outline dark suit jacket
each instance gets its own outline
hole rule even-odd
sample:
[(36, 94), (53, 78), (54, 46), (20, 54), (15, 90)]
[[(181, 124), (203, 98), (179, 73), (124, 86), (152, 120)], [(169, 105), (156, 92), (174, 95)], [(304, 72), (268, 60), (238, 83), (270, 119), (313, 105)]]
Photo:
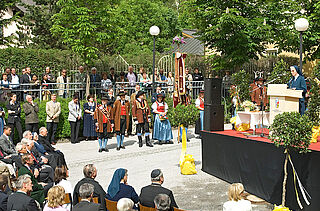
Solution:
[(16, 113), (12, 113), (8, 114), (8, 116), (7, 123), (10, 124), (15, 124), (13, 123), (17, 121), (21, 121), (20, 118), (21, 108), (19, 103), (15, 102), (14, 106), (13, 104), (12, 106), (10, 102), (6, 105), (7, 110), (10, 110), (15, 112)]
[(25, 113), (25, 124), (38, 123), (39, 123), (39, 120), (38, 116), (39, 108), (38, 104), (34, 102), (34, 105), (30, 104), (32, 103), (27, 102), (23, 104), (23, 108)]
[(25, 211), (40, 211), (40, 209), (38, 208), (36, 203), (34, 199), (30, 197), (25, 194), (20, 192), (16, 192), (9, 196), (8, 199), (7, 210)]
[(153, 183), (150, 185), (146, 186), (141, 189), (141, 192), (139, 198), (140, 204), (142, 204), (144, 206), (151, 207), (155, 207), (154, 202), (154, 198), (159, 194), (165, 194), (169, 196), (171, 200), (171, 207), (175, 207), (178, 208), (178, 207), (175, 201), (172, 191), (168, 189), (161, 186), (161, 185), (157, 183)]
[(54, 152), (55, 150), (55, 149), (51, 144), (46, 138), (47, 137), (44, 137), (40, 135), (39, 134), (39, 138), (38, 142), (44, 147), (45, 151), (49, 153), (50, 152)]
[(7, 211), (7, 207), (8, 195), (5, 193), (1, 191), (0, 192), (0, 211)]
[(101, 77), (99, 74), (94, 74), (96, 75), (90, 74), (90, 84), (91, 82), (90, 86), (91, 88), (94, 87), (100, 87)]
[(73, 198), (73, 204), (75, 205), (80, 201), (78, 200), (79, 194), (79, 189), (82, 184), (87, 183), (94, 185), (94, 190), (93, 197), (99, 197), (99, 202), (103, 208), (103, 210), (106, 210), (106, 205), (105, 201), (106, 193), (98, 182), (93, 179), (89, 178), (83, 178), (83, 179), (79, 181), (76, 185), (74, 189)]
[[(20, 83), (23, 84), (29, 84), (30, 83), (30, 79), (28, 75), (27, 74), (23, 74), (20, 78)], [(31, 86), (27, 85), (22, 85), (23, 90), (24, 89), (27, 89)], [(32, 77), (31, 74), (30, 77)]]
[(102, 206), (99, 204), (94, 203), (92, 202), (84, 201), (80, 201), (79, 203), (74, 206), (72, 210), (75, 211), (102, 211), (104, 210)]

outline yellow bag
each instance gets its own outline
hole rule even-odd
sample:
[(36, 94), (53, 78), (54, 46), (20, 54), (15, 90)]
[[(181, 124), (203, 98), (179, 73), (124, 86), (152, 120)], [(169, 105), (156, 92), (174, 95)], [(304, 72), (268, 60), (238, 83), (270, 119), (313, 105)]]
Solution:
[(282, 205), (276, 206), (276, 204), (273, 210), (274, 211), (290, 211), (289, 208), (285, 207), (280, 206)]
[(238, 126), (235, 126), (236, 131), (248, 131), (250, 128), (250, 124), (242, 123)]
[(312, 136), (311, 143), (316, 143), (319, 135), (320, 135), (320, 126), (313, 126), (312, 131)]
[(182, 163), (180, 166), (181, 172), (181, 174), (186, 175), (190, 175), (197, 174), (196, 167), (195, 169), (195, 164), (193, 156), (189, 154), (186, 154)]

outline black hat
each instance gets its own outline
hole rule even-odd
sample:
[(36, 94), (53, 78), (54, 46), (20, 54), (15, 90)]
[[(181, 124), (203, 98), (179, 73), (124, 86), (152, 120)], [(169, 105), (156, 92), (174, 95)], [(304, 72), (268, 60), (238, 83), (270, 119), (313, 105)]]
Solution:
[(165, 98), (165, 94), (163, 93), (158, 93), (157, 95), (157, 99), (158, 97), (162, 97)]
[(118, 94), (118, 96), (125, 96), (127, 94), (123, 91), (120, 91)]
[(199, 93), (204, 93), (204, 90), (202, 88)]
[(109, 100), (108, 97), (104, 96), (103, 97), (102, 95), (101, 100)]
[(151, 178), (153, 179), (157, 177), (161, 174), (161, 170), (159, 169), (154, 169), (151, 173)]
[(141, 91), (137, 91), (139, 92), (136, 94), (136, 99), (140, 96), (145, 94), (145, 92), (140, 90)]

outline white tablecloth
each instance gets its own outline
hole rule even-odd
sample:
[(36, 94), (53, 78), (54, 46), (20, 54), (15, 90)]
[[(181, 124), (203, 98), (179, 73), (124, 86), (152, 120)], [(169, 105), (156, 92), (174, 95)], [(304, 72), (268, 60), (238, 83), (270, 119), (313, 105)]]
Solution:
[[(237, 112), (236, 120), (236, 124), (238, 125), (242, 123), (250, 124), (250, 128), (254, 130), (256, 125), (258, 125), (262, 124), (262, 113), (261, 111), (257, 112), (248, 112), (241, 111)], [(263, 112), (263, 125), (266, 126), (270, 126), (269, 119), (270, 113), (268, 112)]]

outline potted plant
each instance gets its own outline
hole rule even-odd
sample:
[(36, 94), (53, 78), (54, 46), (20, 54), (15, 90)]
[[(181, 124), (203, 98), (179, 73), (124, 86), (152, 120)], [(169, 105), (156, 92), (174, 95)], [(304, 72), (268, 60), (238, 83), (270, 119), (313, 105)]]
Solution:
[(271, 126), (269, 139), (278, 147), (283, 147), (285, 155), (284, 169), (284, 173), (282, 198), (282, 202), (281, 206), (285, 208), (286, 185), (288, 173), (287, 172), (287, 165), (290, 158), (290, 151), (297, 151), (300, 153), (305, 153), (309, 152), (308, 146), (309, 147), (312, 134), (312, 124), (309, 119), (306, 115), (301, 116), (298, 112), (284, 112), (284, 113), (276, 115), (274, 120)]

